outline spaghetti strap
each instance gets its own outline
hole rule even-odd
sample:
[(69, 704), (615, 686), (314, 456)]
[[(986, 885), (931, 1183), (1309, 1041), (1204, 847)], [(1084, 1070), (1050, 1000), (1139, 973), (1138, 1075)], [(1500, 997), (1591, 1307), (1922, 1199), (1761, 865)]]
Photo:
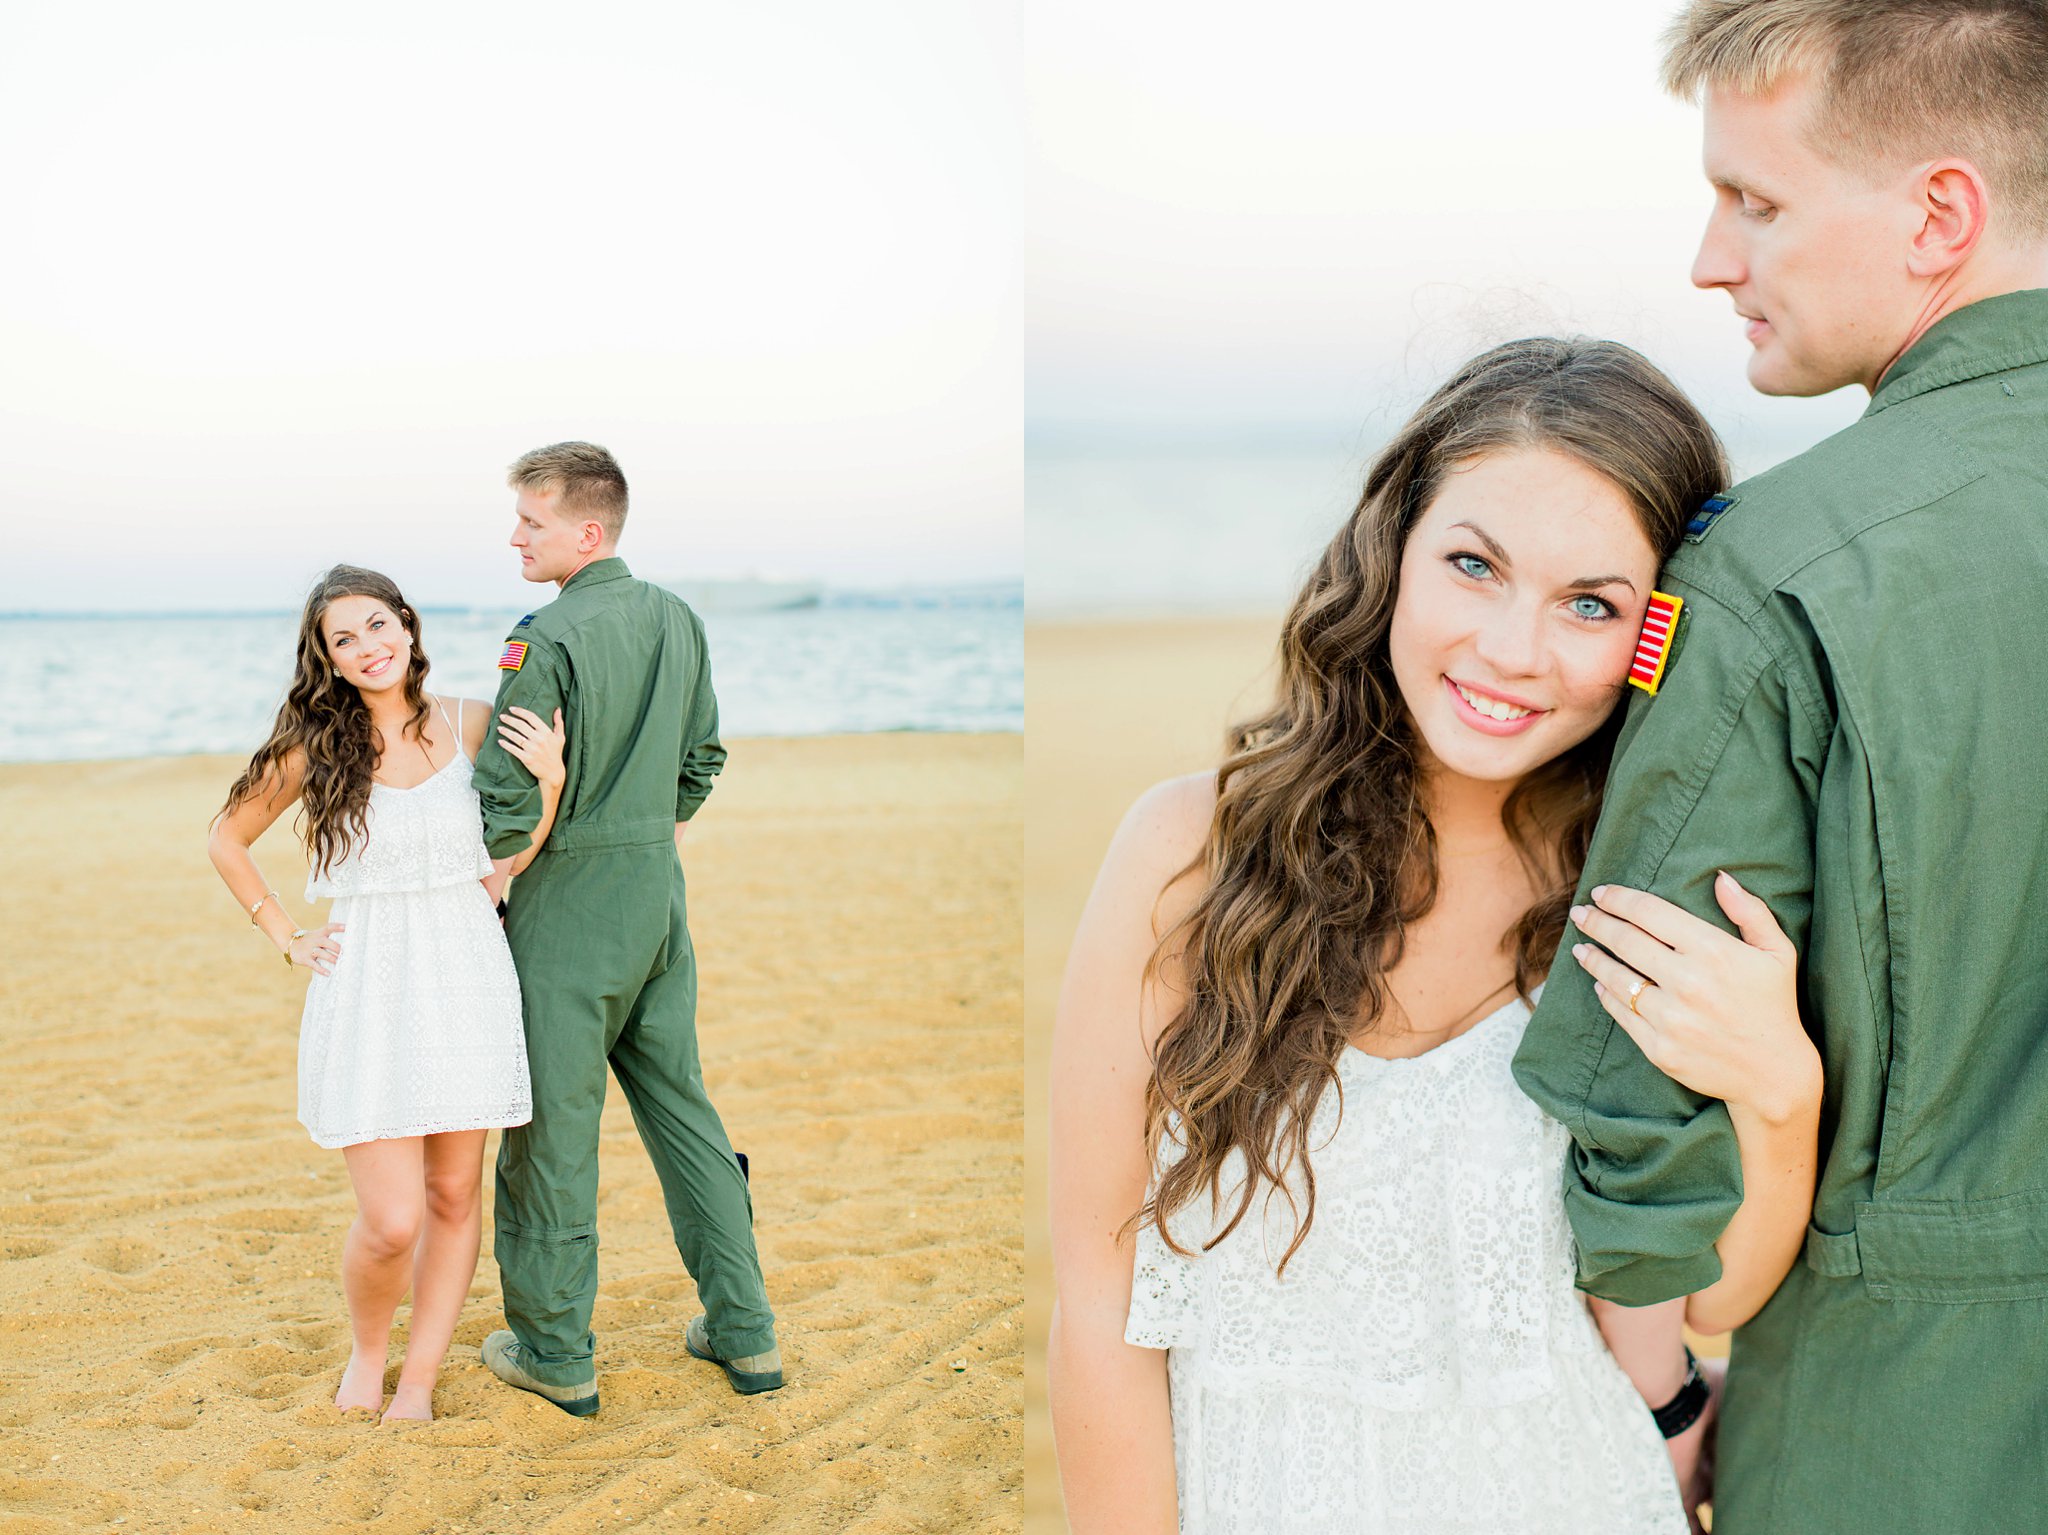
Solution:
[(456, 718), (451, 719), (445, 706), (445, 700), (437, 695), (436, 702), (445, 722), (449, 723), (453, 736), (453, 742), (457, 752), (467, 760), (468, 755), (464, 748), (460, 721), (462, 706), (465, 700), (458, 698), (458, 713)]

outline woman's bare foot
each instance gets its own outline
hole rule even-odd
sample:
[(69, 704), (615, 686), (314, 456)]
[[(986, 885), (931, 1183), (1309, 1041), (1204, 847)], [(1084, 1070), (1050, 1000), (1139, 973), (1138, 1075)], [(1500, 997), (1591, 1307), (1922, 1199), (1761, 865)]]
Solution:
[(401, 1381), (397, 1386), (390, 1406), (383, 1414), (383, 1421), (432, 1421), (431, 1397), (433, 1388), (429, 1385), (411, 1385)]
[(377, 1411), (383, 1404), (383, 1359), (352, 1352), (335, 1399), (335, 1406), (342, 1411), (358, 1410)]

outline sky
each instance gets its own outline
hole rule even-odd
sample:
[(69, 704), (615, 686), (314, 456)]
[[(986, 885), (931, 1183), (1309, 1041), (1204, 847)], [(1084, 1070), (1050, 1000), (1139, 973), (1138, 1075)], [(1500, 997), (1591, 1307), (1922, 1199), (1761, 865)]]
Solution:
[(1747, 389), (1746, 344), (1726, 296), (1695, 291), (1686, 278), (1711, 196), (1699, 169), (1699, 113), (1658, 89), (1659, 38), (1677, 0), (1481, 0), (1395, 7), (1274, 0), (1256, 7), (1161, 0), (1034, 0), (1025, 12), (1026, 94), (1033, 137), (1027, 168), (1027, 408), (1032, 456), (1137, 443), (1223, 451), (1382, 437), (1461, 359), (1501, 339), (1547, 331), (1578, 331), (1628, 341), (1670, 371), (1722, 429), (1740, 466), (1760, 468), (1849, 423), (1865, 403), (1859, 390), (1810, 401), (1767, 400)]
[(802, 577), (855, 587), (1018, 579), (1022, 566), (1020, 291), (1016, 213), (1022, 139), (1013, 9), (945, 0), (788, 0), (766, 5), (487, 5), (37, 4), (13, 6), (0, 72), (0, 159), (9, 174), (9, 236), (0, 243), (0, 450), (9, 466), (5, 520), (16, 559), (0, 611), (293, 608), (315, 573), (340, 559), (391, 571), (416, 601), (531, 606), (516, 573), (505, 466), (525, 448), (576, 437), (611, 447), (633, 490), (622, 555), (655, 577)]

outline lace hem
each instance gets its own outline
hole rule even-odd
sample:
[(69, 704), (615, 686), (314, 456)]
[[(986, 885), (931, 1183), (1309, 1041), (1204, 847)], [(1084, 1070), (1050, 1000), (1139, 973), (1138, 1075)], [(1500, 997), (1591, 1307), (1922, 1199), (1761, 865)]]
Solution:
[(530, 1106), (494, 1116), (457, 1116), (455, 1120), (423, 1122), (392, 1128), (383, 1128), (360, 1132), (324, 1133), (306, 1125), (315, 1144), (325, 1149), (334, 1149), (381, 1140), (418, 1137), (459, 1131), (501, 1129), (525, 1125), (531, 1121), (531, 1110)]

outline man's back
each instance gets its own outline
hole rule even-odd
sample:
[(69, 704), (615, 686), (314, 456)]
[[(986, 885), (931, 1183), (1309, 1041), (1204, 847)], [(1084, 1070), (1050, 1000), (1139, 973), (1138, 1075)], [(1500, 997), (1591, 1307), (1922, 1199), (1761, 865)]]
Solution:
[[(1641, 885), (1712, 918), (1712, 876), (1725, 867), (1770, 904), (1802, 953), (1804, 1015), (1820, 1041), (1827, 1077), (1817, 1201), (1804, 1261), (1736, 1343), (1724, 1434), (1721, 1526), (1732, 1531), (1997, 1527), (2020, 1485), (2048, 1498), (2048, 1431), (2036, 1389), (1988, 1410), (1984, 1383), (2048, 1373), (2048, 1034), (2048, 819), (2040, 811), (2041, 764), (2048, 759), (2048, 686), (2026, 618), (2048, 604), (2048, 293), (2026, 292), (1966, 307), (1931, 331), (1888, 376), (1861, 423), (1736, 491), (1668, 565), (1664, 583), (1687, 599), (1687, 627), (1660, 696), (1636, 702), (1624, 733), (1585, 881)], [(1557, 968), (1517, 1065), (1526, 1088), (1572, 1129), (1579, 1148), (1566, 1184), (1587, 1288), (1635, 1304), (1700, 1288), (1719, 1272), (1711, 1248), (1741, 1191), (1726, 1113), (1664, 1080), (1612, 1029), (1575, 964)], [(1880, 1464), (1854, 1465), (1855, 1446), (1883, 1447)]]
[[(501, 703), (520, 703), (547, 718), (548, 705), (562, 706), (567, 737), (566, 779), (554, 829), (542, 854), (667, 842), (707, 795), (726, 754), (717, 739), (717, 716), (701, 622), (679, 596), (631, 577), (623, 561), (613, 558), (594, 562), (568, 581), (558, 599), (523, 620), (508, 645), (522, 684), (509, 687)], [(480, 756), (479, 769), (485, 776), (486, 831), (494, 853), (532, 829), (518, 767), (509, 756), (493, 746)]]

